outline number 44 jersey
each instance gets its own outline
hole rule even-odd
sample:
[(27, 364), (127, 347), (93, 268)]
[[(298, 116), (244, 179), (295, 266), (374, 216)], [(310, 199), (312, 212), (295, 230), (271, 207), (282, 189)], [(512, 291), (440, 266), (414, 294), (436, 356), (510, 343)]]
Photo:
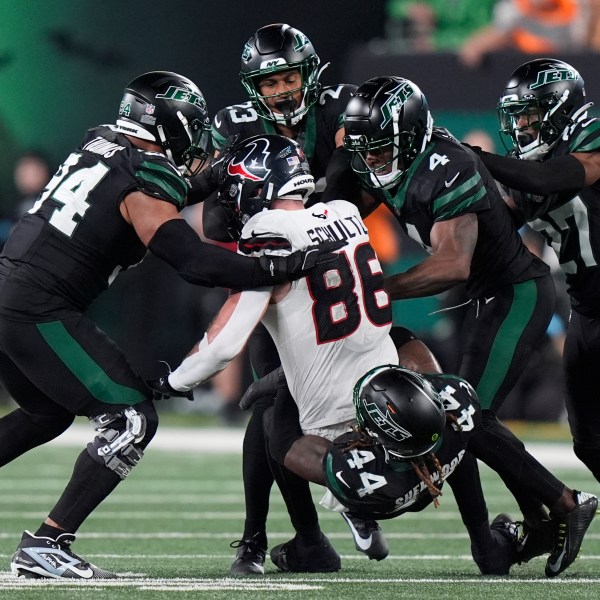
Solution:
[[(325, 457), (323, 462), (326, 485), (335, 497), (356, 516), (367, 519), (385, 519), (395, 517), (405, 512), (418, 512), (431, 503), (433, 499), (429, 491), (417, 474), (410, 461), (393, 458), (381, 444), (361, 444), (361, 435), (356, 432), (349, 432), (337, 438)], [(433, 451), (439, 461), (443, 476), (452, 486), (452, 475), (459, 466), (465, 454), (470, 433), (480, 423), (480, 410), (475, 391), (464, 379), (453, 375), (425, 375), (439, 393), (447, 414), (451, 416), (447, 421), (441, 444)], [(441, 488), (439, 476), (431, 462), (426, 462), (436, 488)]]
[(60, 167), (34, 206), (14, 227), (0, 257), (0, 313), (13, 320), (28, 321), (59, 319), (84, 310), (98, 294), (104, 291), (116, 273), (141, 260), (147, 251), (133, 228), (121, 215), (120, 204), (129, 192), (140, 191), (158, 201), (166, 201), (182, 209), (187, 191), (187, 184), (174, 165), (162, 154), (142, 150), (133, 146), (125, 136), (112, 130), (110, 126), (102, 126), (88, 131), (82, 143)]
[(312, 269), (307, 277), (292, 283), (287, 294), (274, 289), (273, 298), (262, 320), (277, 347), (290, 391), (298, 405), (301, 428), (305, 430), (341, 423), (355, 418), (352, 396), (353, 384), (366, 372), (376, 366), (398, 362), (397, 352), (389, 335), (392, 319), (390, 298), (384, 290), (381, 265), (369, 241), (367, 230), (356, 207), (345, 201), (334, 201), (326, 204), (318, 203), (306, 210), (289, 210), (273, 209), (259, 213), (250, 219), (243, 229), (239, 247), (241, 253), (254, 256), (265, 253), (286, 254), (319, 242), (341, 240), (347, 241), (335, 261), (324, 263)]

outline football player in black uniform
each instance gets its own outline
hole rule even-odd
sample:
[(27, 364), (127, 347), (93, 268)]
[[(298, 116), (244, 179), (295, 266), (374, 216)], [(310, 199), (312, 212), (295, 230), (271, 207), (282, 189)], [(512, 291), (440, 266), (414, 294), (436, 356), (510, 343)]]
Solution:
[[(359, 176), (363, 190), (363, 211), (367, 212), (382, 202), (392, 211), (405, 231), (430, 251), (430, 257), (407, 271), (387, 277), (386, 290), (394, 300), (438, 294), (463, 281), (469, 301), (461, 332), (459, 375), (474, 386), (482, 407), (482, 427), (476, 430), (470, 441), (470, 451), (499, 473), (519, 503), (529, 529), (538, 526), (548, 519), (542, 504), (551, 509), (564, 492), (564, 486), (528, 453), (521, 442), (497, 421), (495, 412), (522, 372), (532, 349), (544, 335), (554, 307), (555, 292), (549, 269), (525, 248), (492, 177), (475, 154), (462, 146), (447, 132), (435, 129), (425, 96), (413, 82), (399, 77), (382, 77), (369, 80), (359, 87), (346, 108), (344, 145), (349, 150), (352, 170)], [(575, 526), (579, 515), (586, 514), (587, 496), (575, 497), (575, 507), (567, 525)], [(558, 537), (565, 522), (557, 517), (555, 533)], [(531, 484), (536, 477), (541, 481), (534, 488)]]
[[(344, 141), (343, 112), (355, 86), (343, 85), (322, 86), (318, 80), (323, 68), (313, 45), (304, 33), (286, 24), (276, 23), (259, 28), (250, 38), (242, 51), (240, 77), (249, 97), (248, 101), (223, 108), (213, 117), (212, 138), (217, 155), (232, 140), (242, 140), (254, 135), (276, 133), (295, 140), (302, 147), (317, 185), (317, 198), (327, 171), (335, 168), (330, 163), (335, 150)], [(237, 550), (231, 569), (231, 575), (262, 574), (267, 543), (266, 522), (273, 477), (269, 469), (263, 441), (262, 415), (266, 405), (257, 401), (247, 427), (243, 448), (243, 473), (245, 485), (246, 517), (242, 539), (233, 543)], [(289, 476), (287, 483), (277, 480), (286, 500), (296, 531), (307, 539), (318, 540), (321, 534), (309, 487), (304, 480), (293, 481)], [(274, 345), (263, 326), (259, 326), (250, 339), (249, 352), (253, 370), (260, 377), (281, 364)], [(221, 211), (214, 198), (204, 201), (203, 214), (204, 231), (208, 237), (221, 241), (232, 241), (222, 234), (226, 231)], [(381, 532), (376, 528), (363, 533), (367, 539), (372, 534), (383, 546), (378, 552), (374, 546), (370, 551), (380, 559), (387, 554)]]
[(567, 392), (566, 406), (576, 454), (600, 482), (600, 421), (595, 394), (594, 372), (600, 360), (600, 196), (600, 120), (587, 115), (592, 103), (586, 101), (583, 78), (575, 68), (559, 59), (542, 58), (526, 62), (513, 72), (505, 86), (498, 107), (502, 131), (510, 139), (511, 157), (504, 157), (474, 149), (496, 180), (507, 186), (509, 199), (521, 222), (527, 221), (530, 227), (541, 233), (555, 250), (565, 275), (572, 308), (564, 347), (563, 360)]
[(140, 460), (158, 425), (151, 392), (116, 345), (82, 313), (120, 271), (142, 260), (147, 249), (173, 266), (185, 280), (205, 286), (256, 287), (303, 274), (307, 256), (299, 256), (291, 263), (260, 263), (203, 242), (178, 214), (185, 202), (188, 186), (184, 177), (201, 168), (207, 156), (210, 123), (202, 93), (192, 81), (175, 73), (159, 71), (138, 76), (125, 88), (116, 125), (104, 125), (88, 131), (79, 147), (67, 158), (30, 211), (15, 225), (0, 257), (0, 380), (19, 407), (0, 420), (0, 466), (28, 451), (55, 438), (71, 425), (76, 415), (86, 415), (98, 433), (77, 458), (72, 477), (49, 516), (34, 534), (26, 530), (11, 563), (13, 573), (27, 577), (84, 579), (116, 577), (113, 573), (100, 569), (72, 553), (70, 546), (80, 525)]
[[(298, 425), (298, 414), (284, 378), (275, 371), (251, 386), (242, 400), (250, 404), (256, 396), (268, 393), (276, 395), (274, 408), (266, 412), (266, 442), (270, 452), (277, 461), (304, 478), (327, 487), (335, 499), (346, 509), (364, 520), (392, 518), (408, 512), (419, 512), (432, 503), (437, 506), (443, 483), (447, 479), (453, 491), (463, 521), (469, 533), (473, 558), (483, 574), (494, 575), (508, 574), (511, 564), (522, 561), (523, 554), (533, 557), (542, 553), (539, 544), (527, 537), (519, 539), (516, 524), (505, 514), (497, 515), (490, 527), (476, 460), (468, 444), (481, 425), (481, 411), (474, 389), (462, 378), (444, 373), (429, 361), (434, 371), (423, 375), (397, 365), (383, 365), (368, 372), (356, 384), (353, 395), (358, 427), (332, 441), (318, 436), (303, 435)], [(582, 527), (572, 527), (561, 543), (554, 544), (546, 568), (546, 575), (553, 577), (563, 572), (576, 558), (584, 536), (596, 510), (597, 500), (595, 496), (567, 488), (555, 507), (566, 519), (574, 507), (573, 494), (579, 494), (587, 499), (579, 511)], [(271, 554), (276, 565), (285, 565), (287, 560), (296, 561), (296, 544), (288, 542), (272, 549)], [(328, 507), (339, 510), (337, 502), (330, 502)]]

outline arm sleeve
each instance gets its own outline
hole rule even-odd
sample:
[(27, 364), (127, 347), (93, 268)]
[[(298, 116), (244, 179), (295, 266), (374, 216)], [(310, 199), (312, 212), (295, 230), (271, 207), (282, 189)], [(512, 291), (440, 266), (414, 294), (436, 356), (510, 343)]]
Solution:
[(196, 352), (187, 357), (176, 370), (171, 373), (168, 378), (170, 384), (176, 391), (186, 391), (196, 386), (227, 366), (243, 348), (252, 332), (262, 317), (267, 307), (271, 294), (271, 288), (244, 292), (240, 295), (235, 308), (226, 323), (209, 344), (207, 334), (203, 337)]
[(182, 278), (191, 283), (208, 287), (221, 287), (239, 289), (250, 289), (270, 284), (261, 266), (258, 259), (244, 257), (223, 248), (203, 242), (192, 228), (182, 219), (170, 219), (160, 226), (148, 244), (149, 250), (174, 268)]
[(496, 180), (513, 189), (542, 196), (557, 193), (581, 191), (585, 184), (585, 168), (575, 157), (568, 155), (550, 159), (542, 162), (519, 160), (482, 151), (481, 158), (485, 165)]
[(338, 147), (332, 155), (328, 163), (326, 173), (326, 187), (320, 199), (323, 202), (342, 199), (355, 203), (360, 196), (361, 185), (358, 176), (352, 171), (348, 152), (342, 147)]

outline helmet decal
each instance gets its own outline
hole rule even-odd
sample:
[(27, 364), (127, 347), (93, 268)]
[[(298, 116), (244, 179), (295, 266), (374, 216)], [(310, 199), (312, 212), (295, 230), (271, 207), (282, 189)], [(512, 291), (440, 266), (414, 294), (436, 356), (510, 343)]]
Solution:
[(180, 87), (170, 86), (165, 93), (157, 94), (155, 97), (159, 99), (165, 99), (189, 103), (202, 109), (202, 110), (206, 110), (206, 103), (203, 97), (190, 91), (190, 90)]
[(409, 81), (405, 81), (397, 87), (384, 94), (390, 96), (382, 106), (381, 110), (383, 118), (379, 128), (384, 129), (393, 119), (394, 113), (413, 95), (414, 91)]
[(578, 77), (578, 73), (571, 69), (547, 69), (549, 70), (540, 71), (537, 75), (536, 81), (529, 85), (529, 89), (536, 89), (545, 85), (562, 81), (571, 80), (576, 80)]
[[(254, 181), (262, 181), (267, 178), (271, 170), (266, 167), (266, 163), (271, 153), (268, 151), (269, 145), (269, 141), (263, 137), (252, 141), (248, 146), (244, 157), (240, 160), (236, 161), (235, 157), (227, 164), (227, 171), (229, 175), (238, 175), (244, 178)], [(265, 146), (257, 157), (255, 150), (260, 150), (261, 143)], [(246, 168), (246, 160), (252, 155), (252, 160)]]

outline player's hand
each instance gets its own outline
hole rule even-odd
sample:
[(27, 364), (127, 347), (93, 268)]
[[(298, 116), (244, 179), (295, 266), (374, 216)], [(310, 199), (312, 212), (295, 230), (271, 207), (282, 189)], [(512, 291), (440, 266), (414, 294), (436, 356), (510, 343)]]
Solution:
[(164, 400), (173, 397), (184, 397), (193, 402), (193, 390), (181, 391), (175, 390), (170, 384), (168, 380), (168, 375), (155, 379), (147, 380), (146, 383), (151, 390), (153, 395), (153, 400)]
[(282, 367), (278, 367), (266, 375), (251, 384), (247, 389), (240, 400), (239, 405), (242, 410), (248, 410), (260, 397), (274, 398), (279, 387), (286, 384), (286, 380)]
[(334, 252), (346, 245), (346, 241), (332, 241), (309, 246), (305, 249), (296, 251), (287, 256), (276, 256), (266, 255), (259, 257), (259, 263), (262, 269), (268, 272), (275, 283), (299, 279), (305, 276), (313, 268), (318, 265), (333, 261), (339, 256)]

